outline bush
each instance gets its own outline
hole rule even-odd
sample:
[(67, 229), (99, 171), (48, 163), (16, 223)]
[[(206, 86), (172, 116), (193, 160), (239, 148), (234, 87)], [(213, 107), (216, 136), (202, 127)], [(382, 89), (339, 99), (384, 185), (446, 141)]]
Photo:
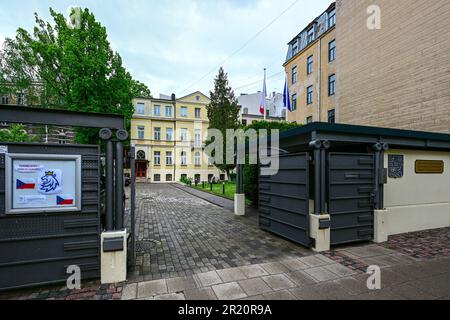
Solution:
[(192, 185), (192, 178), (185, 177), (181, 177), (180, 182), (188, 185)]
[[(244, 167), (244, 191), (246, 195), (247, 199), (251, 201), (252, 205), (257, 205), (259, 197), (258, 172), (258, 165), (248, 165), (248, 154), (246, 158), (246, 163)], [(246, 127), (245, 126), (245, 130), (252, 129), (257, 130), (258, 134), (260, 129), (265, 129), (269, 130), (268, 134), (270, 135), (270, 129), (279, 129), (281, 132), (296, 128), (300, 126), (296, 123), (280, 122), (276, 122), (258, 121)]]

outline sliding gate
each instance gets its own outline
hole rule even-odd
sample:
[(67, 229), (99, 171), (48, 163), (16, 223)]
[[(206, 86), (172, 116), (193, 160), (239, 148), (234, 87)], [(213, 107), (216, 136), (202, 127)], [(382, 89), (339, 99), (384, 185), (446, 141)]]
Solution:
[(374, 217), (374, 200), (375, 158), (373, 154), (337, 153), (329, 153), (328, 164), (328, 210), (331, 217), (331, 245), (370, 240), (373, 239), (374, 229), (373, 221)]
[(309, 247), (311, 242), (309, 235), (309, 153), (296, 154), (280, 155), (279, 173), (272, 176), (264, 176), (260, 174), (259, 179), (259, 225), (263, 229), (303, 245)]

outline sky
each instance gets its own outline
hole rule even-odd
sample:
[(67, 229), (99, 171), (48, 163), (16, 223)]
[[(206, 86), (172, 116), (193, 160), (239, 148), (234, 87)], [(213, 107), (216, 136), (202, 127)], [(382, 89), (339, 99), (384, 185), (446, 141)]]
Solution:
[(293, 38), (310, 22), (328, 8), (332, 0), (95, 0), (13, 0), (0, 0), (0, 46), (7, 37), (14, 37), (16, 29), (21, 27), (31, 31), (34, 25), (34, 12), (49, 21), (49, 7), (66, 14), (71, 6), (88, 7), (95, 15), (97, 20), (107, 28), (108, 38), (113, 49), (121, 55), (125, 66), (134, 78), (146, 84), (154, 95), (175, 93), (179, 97), (183, 96), (195, 91), (200, 91), (208, 95), (213, 88), (213, 81), (221, 65), (228, 74), (229, 82), (237, 95), (261, 91), (265, 67), (267, 71), (267, 92), (283, 92), (285, 77), (282, 65), (285, 61), (287, 50), (287, 43)]

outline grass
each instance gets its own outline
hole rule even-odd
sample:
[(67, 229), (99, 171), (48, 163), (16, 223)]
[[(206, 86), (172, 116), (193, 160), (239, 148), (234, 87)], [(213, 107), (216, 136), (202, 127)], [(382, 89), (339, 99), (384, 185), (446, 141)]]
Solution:
[(234, 200), (234, 195), (236, 191), (236, 183), (234, 182), (225, 182), (225, 193), (223, 193), (223, 183), (215, 184), (212, 185), (212, 192), (211, 189), (210, 190), (211, 186), (209, 183), (204, 183), (204, 189), (202, 183), (199, 183), (196, 187), (193, 183), (192, 185), (192, 189), (193, 188), (206, 192), (229, 199)]

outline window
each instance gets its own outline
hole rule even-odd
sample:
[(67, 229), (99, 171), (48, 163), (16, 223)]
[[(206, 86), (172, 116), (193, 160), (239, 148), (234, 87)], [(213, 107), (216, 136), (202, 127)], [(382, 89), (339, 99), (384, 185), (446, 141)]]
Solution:
[(208, 177), (208, 182), (211, 183), (212, 183), (212, 181), (214, 177), (214, 175), (213, 174), (209, 174)]
[(172, 106), (166, 106), (165, 109), (165, 116), (168, 117), (172, 117)]
[(186, 166), (187, 164), (187, 159), (186, 152), (184, 151), (182, 152), (181, 153), (181, 164), (182, 166)]
[(333, 124), (335, 123), (335, 110), (333, 109), (334, 110), (329, 110), (328, 113), (328, 123)]
[(170, 166), (173, 165), (172, 153), (171, 151), (167, 151), (166, 154), (166, 165)]
[(245, 127), (247, 125), (247, 121), (248, 120), (244, 119), (243, 118), (242, 123)]
[(172, 174), (166, 174), (166, 182), (172, 182)]
[(297, 109), (297, 94), (293, 94), (292, 97), (292, 111), (298, 110)]
[(25, 98), (23, 93), (19, 93), (18, 95), (17, 93), (17, 104), (23, 106), (25, 103)]
[(180, 179), (181, 181), (185, 181), (187, 178), (187, 174), (181, 174)]
[(197, 95), (196, 97), (196, 101), (200, 101), (200, 96)]
[(292, 45), (292, 54), (293, 56), (297, 54), (298, 52), (298, 40), (296, 40)]
[(329, 55), (328, 53), (329, 58), (329, 62), (331, 62), (335, 60), (336, 58), (336, 41), (334, 40), (329, 43)]
[(308, 124), (312, 123), (313, 121), (313, 117), (311, 116), (309, 117), (307, 117), (306, 122)]
[(161, 140), (161, 128), (157, 127), (155, 127), (154, 130), (154, 140), (159, 141)]
[(200, 174), (196, 174), (195, 173), (194, 178), (197, 183), (199, 183), (201, 179), (201, 175)]
[(199, 108), (195, 108), (195, 118), (200, 119), (201, 117), (201, 109)]
[(223, 181), (225, 180), (225, 174), (220, 174), (220, 180)]
[(313, 55), (312, 55), (307, 58), (307, 75), (308, 75), (312, 74), (313, 70), (313, 66), (314, 60)]
[(201, 157), (200, 152), (195, 152), (194, 160), (195, 166), (200, 166), (201, 164)]
[(196, 147), (200, 147), (201, 145), (201, 131), (200, 129), (196, 129), (195, 132), (195, 139), (194, 144), (195, 142), (194, 146)]
[(171, 128), (166, 128), (166, 140), (168, 141), (172, 141), (173, 137), (173, 129)]
[(336, 75), (334, 74), (330, 76), (329, 75), (328, 92), (329, 96), (331, 96), (335, 95), (335, 89)]
[(307, 36), (307, 40), (308, 44), (314, 41), (315, 40), (314, 35), (314, 27), (312, 27), (308, 32)]
[(181, 109), (180, 116), (183, 117), (187, 117), (188, 113), (188, 111), (187, 107), (181, 107)]
[(158, 105), (154, 105), (154, 116), (160, 116), (161, 114), (161, 107)]
[(292, 85), (293, 84), (297, 83), (297, 66), (296, 66), (292, 68), (291, 76), (292, 80), (291, 78)]
[(137, 127), (138, 133), (138, 139), (144, 139), (145, 137), (145, 127), (143, 126), (139, 126)]
[(328, 26), (329, 28), (333, 27), (336, 23), (336, 10), (334, 10), (330, 12), (328, 18)]
[(160, 182), (161, 180), (161, 175), (159, 174), (155, 174), (154, 177), (154, 181), (156, 182)]
[(307, 89), (307, 104), (309, 105), (313, 103), (313, 86), (309, 86)]
[(249, 110), (248, 108), (244, 108), (243, 110), (243, 114), (248, 114)]
[(7, 96), (2, 96), (1, 103), (4, 105), (8, 105), (9, 103), (9, 97)]
[(155, 151), (154, 154), (154, 165), (156, 166), (160, 166), (161, 162), (161, 152), (159, 151)]
[(181, 141), (187, 141), (188, 139), (187, 134), (188, 136), (188, 129), (186, 128), (182, 128), (181, 131)]
[(145, 104), (143, 103), (138, 103), (136, 109), (136, 113), (139, 114), (145, 114)]

